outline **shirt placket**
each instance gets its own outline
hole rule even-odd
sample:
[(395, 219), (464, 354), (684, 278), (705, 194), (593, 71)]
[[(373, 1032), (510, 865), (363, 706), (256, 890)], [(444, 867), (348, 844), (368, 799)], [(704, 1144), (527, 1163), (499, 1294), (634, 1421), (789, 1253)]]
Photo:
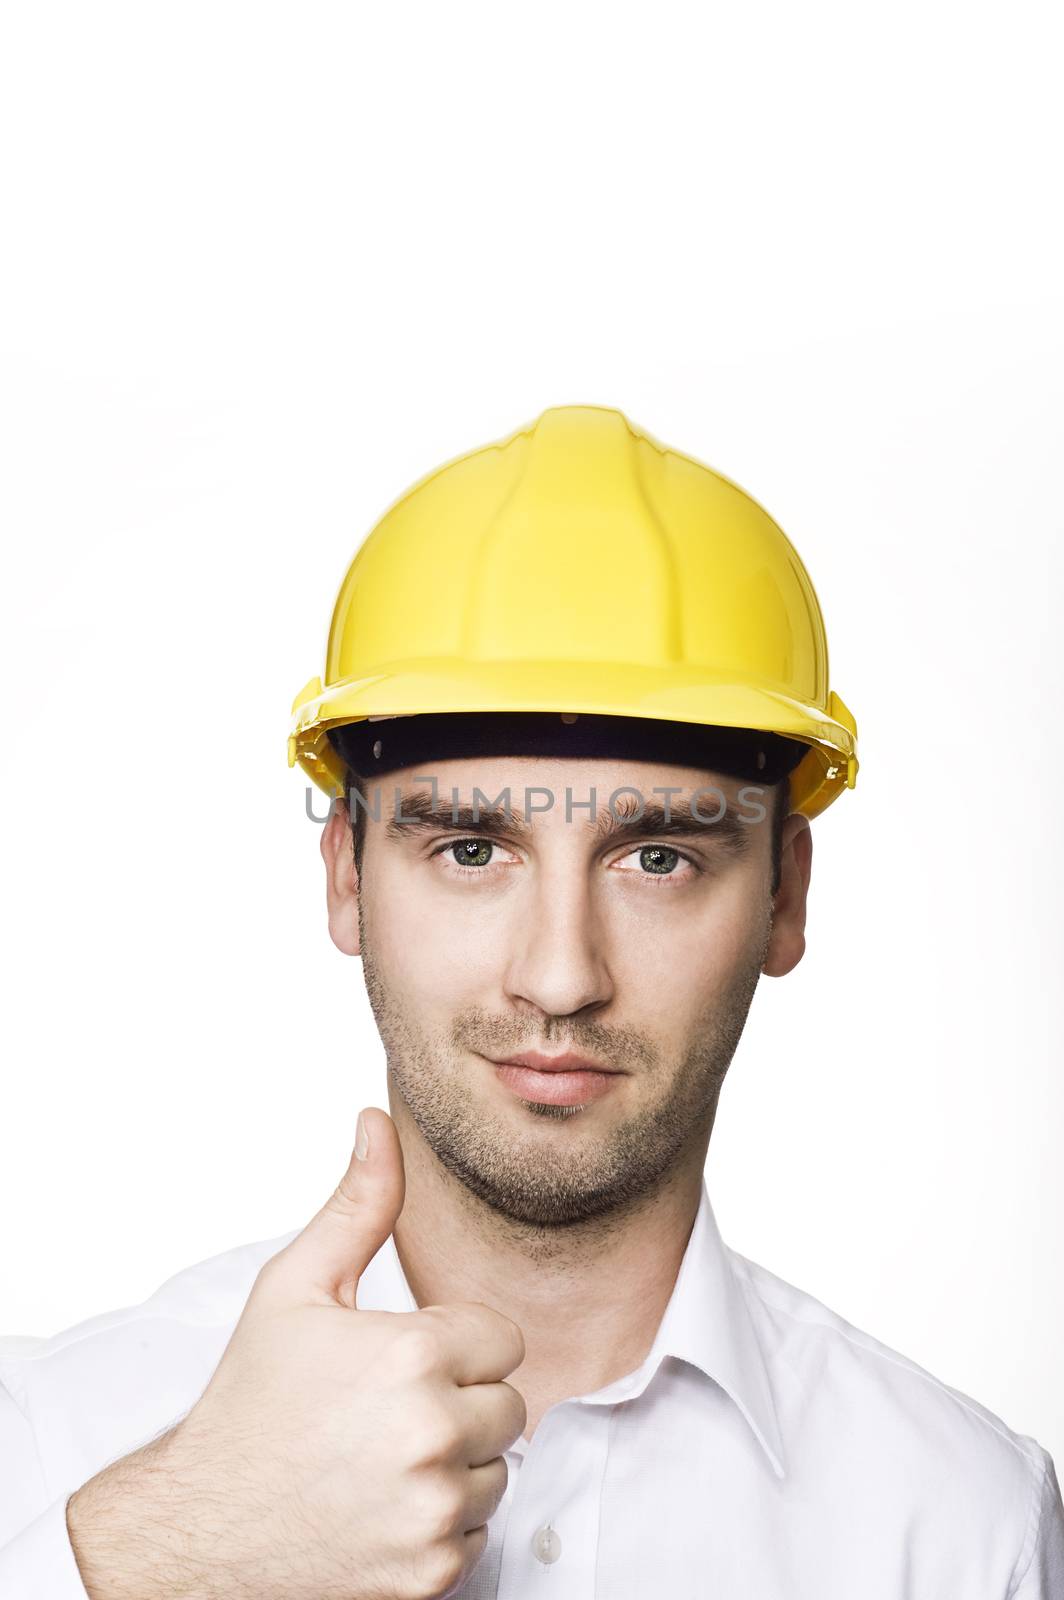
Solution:
[(506, 1523), (497, 1590), (498, 1600), (526, 1600), (539, 1592), (553, 1600), (594, 1600), (602, 1488), (608, 1453), (612, 1405), (588, 1405), (572, 1399), (553, 1406), (543, 1415), (525, 1452), (514, 1487)]

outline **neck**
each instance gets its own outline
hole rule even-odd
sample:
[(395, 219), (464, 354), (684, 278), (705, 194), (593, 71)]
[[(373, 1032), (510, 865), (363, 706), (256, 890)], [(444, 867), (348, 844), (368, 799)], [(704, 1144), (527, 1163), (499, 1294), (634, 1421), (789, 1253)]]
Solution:
[(418, 1306), (476, 1300), (516, 1321), (525, 1339), (525, 1360), (507, 1379), (526, 1399), (529, 1440), (543, 1412), (559, 1400), (596, 1390), (634, 1370), (648, 1354), (676, 1280), (699, 1203), (708, 1135), (669, 1172), (665, 1183), (626, 1207), (576, 1224), (542, 1227), (514, 1221), (492, 1210), (441, 1164), (426, 1144), (400, 1097), (392, 1092), (391, 1111), (401, 1138), (406, 1176), (405, 1204), (392, 1234), (403, 1271)]

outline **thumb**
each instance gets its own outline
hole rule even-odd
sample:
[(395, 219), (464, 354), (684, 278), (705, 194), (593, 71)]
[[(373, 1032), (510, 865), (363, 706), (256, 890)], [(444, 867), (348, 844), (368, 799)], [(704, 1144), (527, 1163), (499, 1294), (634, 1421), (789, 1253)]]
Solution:
[(391, 1232), (404, 1204), (405, 1176), (400, 1140), (392, 1118), (379, 1107), (366, 1107), (360, 1113), (349, 1165), (331, 1196), (301, 1232), (265, 1264), (273, 1297), (289, 1304), (325, 1299), (355, 1308), (359, 1277)]

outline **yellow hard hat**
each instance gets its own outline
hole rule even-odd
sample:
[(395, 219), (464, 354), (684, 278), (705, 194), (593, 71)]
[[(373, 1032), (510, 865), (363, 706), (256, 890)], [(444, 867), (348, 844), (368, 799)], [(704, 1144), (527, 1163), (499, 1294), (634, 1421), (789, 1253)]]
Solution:
[(758, 503), (723, 475), (654, 439), (613, 408), (562, 405), (495, 443), (465, 454), (423, 477), (390, 507), (359, 547), (340, 589), (329, 630), (324, 675), (312, 678), (295, 697), (288, 753), (327, 794), (343, 794), (345, 765), (327, 732), (362, 720), (439, 713), (549, 712), (621, 717), (769, 732), (808, 746), (791, 775), (791, 806), (811, 819), (857, 778), (856, 721), (838, 694), (829, 688), (827, 641), (819, 604), (807, 571), (784, 532)]

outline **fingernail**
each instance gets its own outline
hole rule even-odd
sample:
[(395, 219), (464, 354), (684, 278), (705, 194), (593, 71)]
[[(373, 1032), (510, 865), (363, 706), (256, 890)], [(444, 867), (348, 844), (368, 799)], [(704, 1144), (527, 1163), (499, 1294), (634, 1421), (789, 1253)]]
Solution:
[(365, 1160), (368, 1154), (369, 1146), (369, 1139), (362, 1111), (359, 1112), (356, 1127), (356, 1136), (354, 1148), (354, 1153), (357, 1159)]

